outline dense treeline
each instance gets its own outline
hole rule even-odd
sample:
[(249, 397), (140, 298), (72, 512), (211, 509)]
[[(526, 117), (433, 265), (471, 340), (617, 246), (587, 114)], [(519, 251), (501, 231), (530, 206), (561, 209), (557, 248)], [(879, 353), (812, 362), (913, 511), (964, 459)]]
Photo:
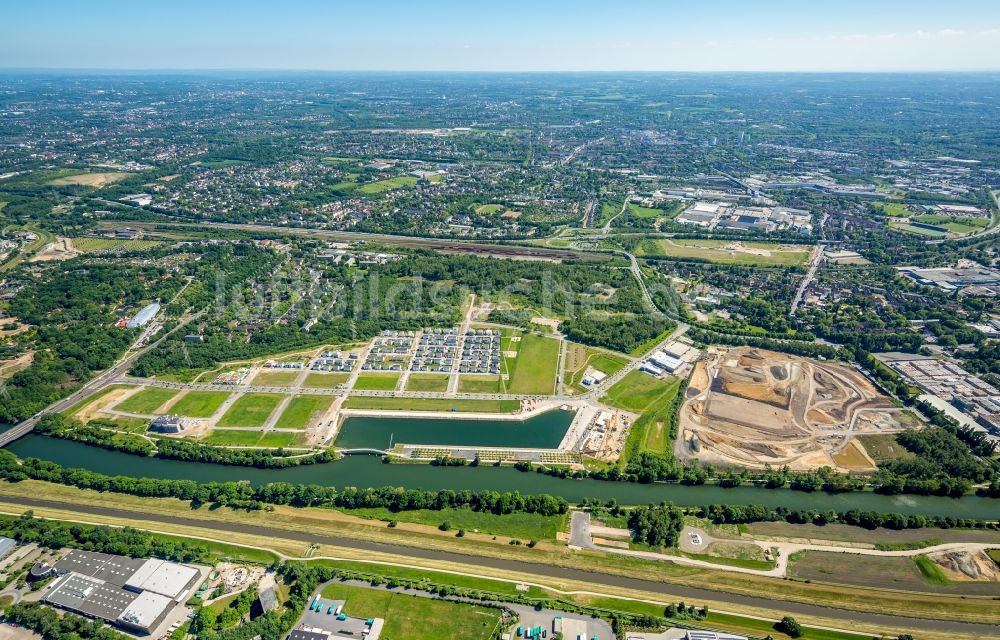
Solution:
[(308, 455), (292, 455), (283, 449), (241, 449), (217, 447), (191, 442), (162, 438), (157, 440), (156, 457), (175, 460), (264, 468), (281, 468), (330, 462), (335, 460), (335, 454), (327, 450)]
[(467, 508), (475, 511), (502, 514), (522, 512), (554, 515), (567, 512), (569, 506), (565, 499), (545, 494), (524, 496), (517, 492), (441, 490), (437, 492), (389, 487), (374, 489), (345, 488), (339, 491), (333, 487), (314, 485), (296, 485), (281, 482), (255, 486), (243, 482), (201, 483), (191, 480), (180, 480), (110, 476), (82, 469), (65, 468), (52, 462), (29, 458), (19, 464), (15, 454), (0, 450), (0, 478), (17, 482), (28, 478), (100, 491), (151, 497), (172, 497), (200, 504), (215, 504), (246, 509), (264, 509), (266, 505), (325, 506), (344, 508), (386, 508), (393, 511), (428, 509)]
[(772, 339), (764, 337), (756, 337), (741, 335), (731, 335), (703, 329), (698, 327), (693, 327), (688, 330), (687, 335), (694, 340), (703, 344), (722, 344), (740, 346), (750, 346), (810, 357), (821, 357), (832, 359), (840, 357), (841, 353), (837, 348), (825, 344), (800, 340)]
[(643, 344), (676, 327), (676, 323), (668, 319), (649, 316), (640, 319), (633, 316), (604, 316), (587, 315), (563, 321), (560, 325), (560, 330), (568, 339), (585, 344), (600, 346), (628, 354)]
[(14, 539), (23, 544), (33, 544), (52, 549), (67, 547), (134, 557), (155, 557), (178, 562), (191, 562), (207, 560), (207, 551), (204, 547), (181, 540), (156, 536), (150, 533), (127, 527), (112, 527), (65, 523), (35, 518), (30, 511), (19, 517), (0, 517), (0, 534)]
[(671, 504), (640, 506), (631, 510), (628, 517), (628, 526), (635, 542), (657, 547), (674, 547), (678, 542), (681, 531), (684, 525), (684, 515), (681, 509)]
[(0, 422), (19, 422), (68, 394), (98, 371), (109, 368), (137, 336), (137, 331), (114, 327), (120, 308), (132, 308), (155, 297), (166, 297), (182, 285), (174, 279), (167, 278), (159, 268), (117, 264), (84, 264), (81, 259), (67, 261), (38, 280), (31, 279), (9, 304), (8, 314), (37, 328), (30, 340), (35, 356), (31, 366), (13, 375), (5, 384), (4, 400), (0, 405)]
[(39, 602), (29, 602), (25, 601), (8, 606), (5, 613), (7, 622), (18, 625), (37, 633), (45, 640), (129, 640), (130, 637), (107, 627), (102, 620), (91, 620), (69, 612), (61, 614), (54, 609), (43, 605)]
[(791, 510), (784, 507), (772, 508), (757, 504), (744, 505), (712, 504), (704, 507), (691, 509), (687, 512), (701, 518), (706, 518), (717, 524), (743, 524), (757, 522), (778, 522), (782, 521), (794, 524), (843, 524), (871, 529), (882, 527), (895, 530), (929, 528), (975, 528), (1000, 529), (1000, 524), (996, 520), (990, 521), (939, 516), (909, 515), (853, 509), (841, 512), (830, 510)]

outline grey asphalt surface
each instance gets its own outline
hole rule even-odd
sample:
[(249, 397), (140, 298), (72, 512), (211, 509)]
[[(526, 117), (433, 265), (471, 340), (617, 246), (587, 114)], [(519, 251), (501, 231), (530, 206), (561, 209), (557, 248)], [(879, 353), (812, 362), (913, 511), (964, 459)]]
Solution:
[[(217, 521), (209, 523), (214, 530), (227, 531), (260, 537), (263, 544), (277, 532), (286, 539), (396, 555), (402, 559), (415, 558), (465, 564), (472, 573), (477, 566), (517, 572), (529, 580), (533, 577), (587, 581), (597, 589), (604, 585), (649, 592), (684, 601), (712, 600), (773, 610), (778, 618), (783, 614), (819, 616), (831, 619), (892, 626), (918, 627), (945, 632), (961, 632), (992, 637), (1000, 637), (1000, 626), (973, 622), (961, 622), (852, 611), (803, 603), (740, 595), (706, 589), (521, 561), (486, 557), (351, 539), (338, 536), (307, 533), (263, 526)], [(128, 510), (20, 497), (7, 497), (8, 502), (20, 504), (26, 507), (65, 509), (87, 514), (126, 519), (135, 519), (136, 513)], [(206, 527), (206, 522), (200, 519), (144, 513), (143, 520), (200, 528)]]

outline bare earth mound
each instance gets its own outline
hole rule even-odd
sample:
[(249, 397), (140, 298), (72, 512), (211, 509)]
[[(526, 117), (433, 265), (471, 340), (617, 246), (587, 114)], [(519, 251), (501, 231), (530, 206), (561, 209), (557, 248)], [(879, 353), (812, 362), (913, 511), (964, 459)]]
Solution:
[(940, 567), (947, 578), (953, 581), (976, 581), (995, 582), (1000, 581), (1000, 570), (988, 555), (981, 551), (974, 552), (964, 551), (947, 551), (927, 555), (928, 557)]
[(896, 408), (857, 371), (849, 366), (741, 346), (727, 351), (710, 353), (696, 366), (681, 412), (681, 433), (676, 445), (676, 454), (683, 459), (697, 458), (710, 463), (757, 468), (788, 465), (794, 469), (810, 469), (829, 466), (849, 471), (870, 471), (875, 468), (869, 457), (851, 441), (853, 436), (865, 433), (891, 433), (903, 430), (906, 426), (895, 420)]

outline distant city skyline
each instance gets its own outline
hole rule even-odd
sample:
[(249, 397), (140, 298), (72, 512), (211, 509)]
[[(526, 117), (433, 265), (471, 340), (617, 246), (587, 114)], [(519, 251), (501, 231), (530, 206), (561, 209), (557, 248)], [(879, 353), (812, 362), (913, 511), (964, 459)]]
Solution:
[(620, 2), (519, 0), (491, 4), (442, 0), (340, 3), (305, 0), (278, 3), (256, 0), (143, 2), (38, 0), (5, 6), (0, 32), (0, 69), (208, 70), (213, 69), (350, 71), (784, 71), (992, 71), (1000, 69), (1000, 3), (986, 0), (909, 0), (817, 2), (705, 0), (701, 3), (641, 0)]

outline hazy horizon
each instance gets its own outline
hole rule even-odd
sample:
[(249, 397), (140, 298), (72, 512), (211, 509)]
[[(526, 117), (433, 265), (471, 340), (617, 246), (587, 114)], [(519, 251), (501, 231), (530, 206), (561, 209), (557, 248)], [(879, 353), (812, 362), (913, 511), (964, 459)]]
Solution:
[(539, 2), (516, 0), (498, 6), (438, 0), (417, 4), (393, 0), (361, 6), (305, 0), (277, 5), (259, 0), (204, 2), (187, 0), (145, 5), (114, 0), (77, 3), (64, 0), (41, 0), (5, 7), (5, 21), (0, 27), (0, 69), (23, 71), (204, 71), (469, 72), (532, 73), (583, 72), (744, 73), (861, 73), (986, 72), (1000, 70), (1000, 3), (972, 0), (943, 3), (928, 0), (867, 2), (852, 0), (808, 4), (775, 0), (750, 3), (712, 0), (697, 4), (635, 0), (615, 6), (591, 0)]

